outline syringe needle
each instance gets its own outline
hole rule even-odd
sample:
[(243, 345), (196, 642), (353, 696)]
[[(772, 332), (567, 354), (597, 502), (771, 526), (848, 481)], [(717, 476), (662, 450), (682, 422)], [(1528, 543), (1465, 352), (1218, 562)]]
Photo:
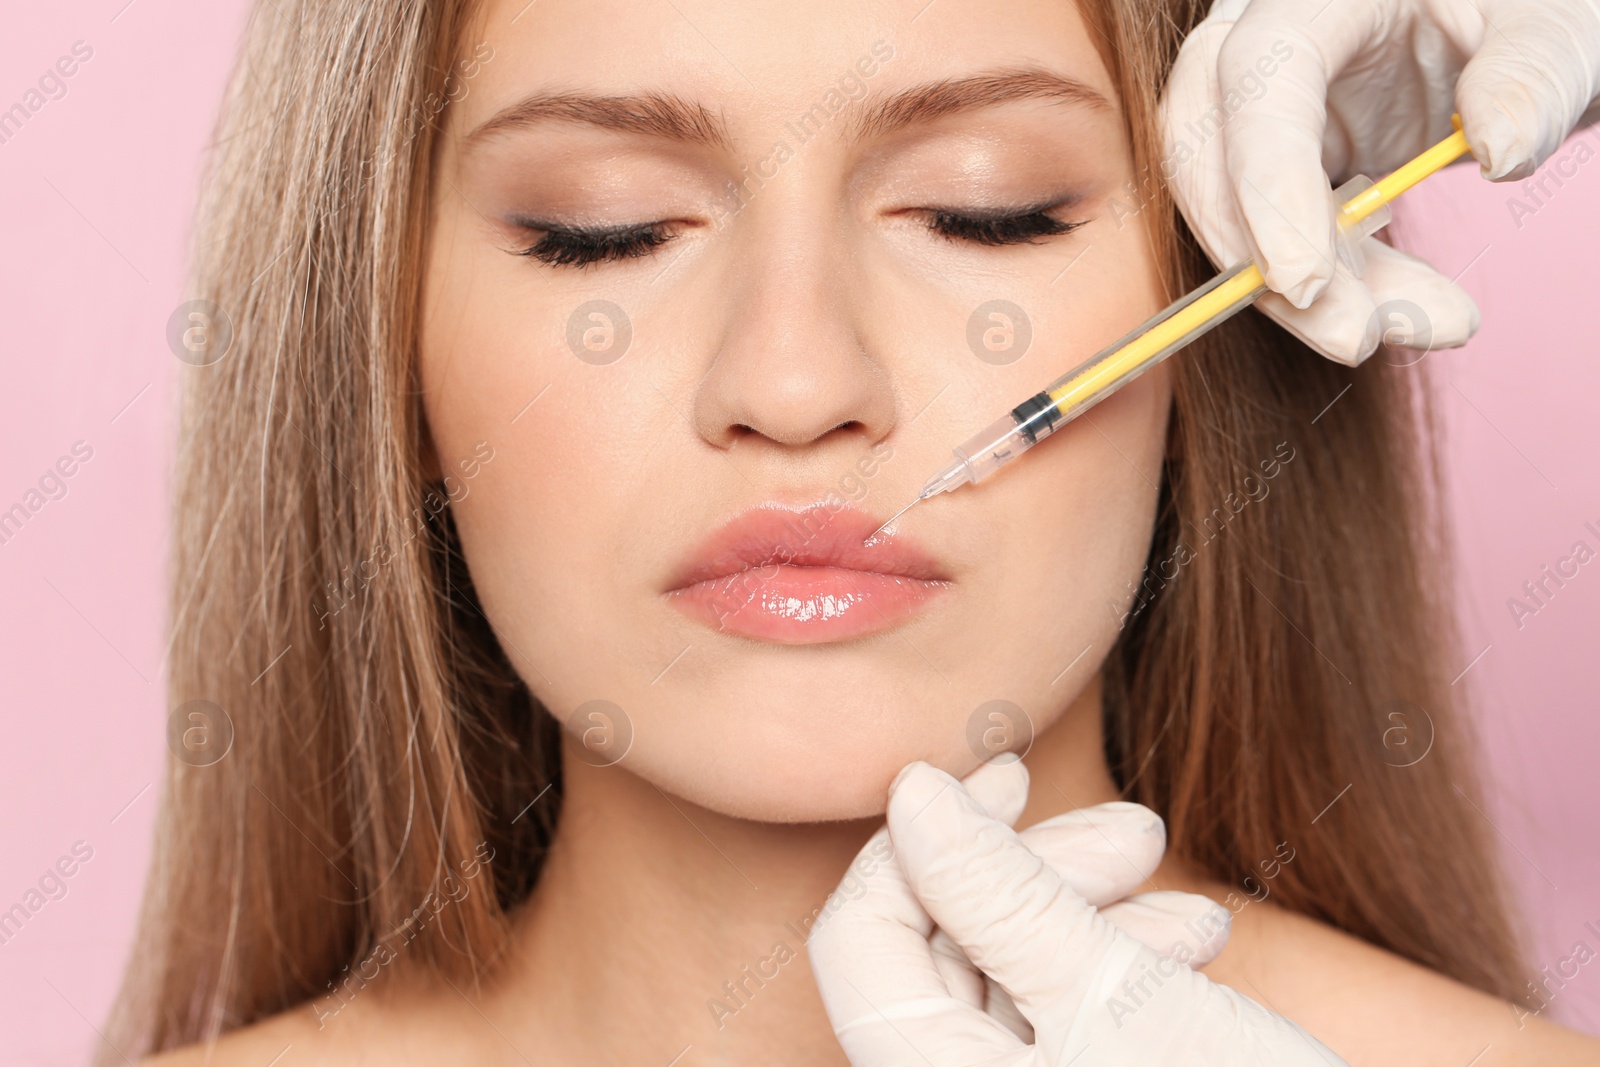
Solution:
[(865, 539), (863, 543), (870, 540), (901, 516), (903, 515), (924, 498), (924, 496), (918, 496), (884, 523)]

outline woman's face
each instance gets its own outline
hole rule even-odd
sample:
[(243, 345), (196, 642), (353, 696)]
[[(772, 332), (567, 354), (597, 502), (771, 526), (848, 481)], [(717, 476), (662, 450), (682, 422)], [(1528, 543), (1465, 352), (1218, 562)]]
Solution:
[(868, 545), (861, 539), (914, 497), (957, 445), (1163, 305), (1118, 97), (1072, 3), (957, 0), (877, 2), (488, 0), (447, 90), (426, 272), (420, 371), (428, 424), (482, 608), (531, 691), (594, 750), (568, 749), (717, 811), (776, 822), (860, 817), (880, 812), (888, 781), (914, 758), (963, 775), (985, 757), (1003, 700), (1041, 732), (1082, 692), (1113, 643), (1150, 541), (1170, 393), (1165, 370), (1149, 373), (986, 483), (923, 502)]

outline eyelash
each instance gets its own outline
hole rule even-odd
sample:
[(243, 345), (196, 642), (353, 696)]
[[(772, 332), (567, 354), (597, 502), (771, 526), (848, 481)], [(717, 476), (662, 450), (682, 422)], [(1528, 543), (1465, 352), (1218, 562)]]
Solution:
[(641, 257), (673, 239), (675, 235), (665, 231), (663, 224), (653, 223), (645, 225), (610, 229), (568, 227), (564, 228), (528, 226), (532, 229), (543, 229), (543, 236), (530, 246), (516, 250), (516, 254), (532, 258), (553, 266), (569, 266), (581, 268), (603, 262)]
[[(646, 256), (676, 237), (659, 222), (645, 225), (621, 228), (529, 227), (543, 230), (543, 236), (531, 245), (514, 251), (518, 254), (553, 266), (582, 268), (597, 264)], [(1069, 233), (1084, 225), (1084, 221), (1061, 221), (1042, 209), (1008, 216), (969, 216), (946, 210), (931, 211), (927, 228), (944, 238), (988, 247), (1037, 242), (1041, 239)]]
[(950, 240), (989, 246), (999, 246), (1026, 243), (1037, 243), (1039, 238), (1063, 235), (1081, 227), (1086, 221), (1061, 221), (1041, 209), (1013, 215), (993, 216), (967, 216), (945, 210), (934, 210), (928, 221), (929, 229)]

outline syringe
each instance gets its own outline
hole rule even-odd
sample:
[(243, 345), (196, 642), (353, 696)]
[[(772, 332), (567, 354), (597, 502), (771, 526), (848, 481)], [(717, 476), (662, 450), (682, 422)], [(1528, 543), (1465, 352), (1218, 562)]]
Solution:
[[(1255, 260), (1247, 258), (1186, 295), (1027, 400), (953, 450), (956, 460), (928, 480), (918, 497), (877, 529), (869, 540), (922, 500), (983, 480), (1188, 343), (1249, 305), (1268, 290)], [(1390, 222), (1389, 202), (1428, 176), (1469, 151), (1458, 115), (1452, 117), (1455, 132), (1377, 182), (1357, 174), (1333, 192), (1340, 206), (1337, 218), (1341, 255), (1360, 271), (1359, 241)]]

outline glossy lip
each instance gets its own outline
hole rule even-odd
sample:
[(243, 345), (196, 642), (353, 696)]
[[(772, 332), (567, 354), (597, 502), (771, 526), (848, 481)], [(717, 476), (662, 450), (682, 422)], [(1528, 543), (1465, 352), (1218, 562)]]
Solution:
[(665, 594), (674, 607), (714, 629), (774, 643), (809, 644), (847, 640), (887, 629), (908, 619), (950, 585), (950, 579), (937, 559), (907, 539), (883, 533), (864, 541), (882, 522), (857, 509), (815, 505), (797, 509), (769, 505), (746, 511), (712, 532), (678, 567)]

